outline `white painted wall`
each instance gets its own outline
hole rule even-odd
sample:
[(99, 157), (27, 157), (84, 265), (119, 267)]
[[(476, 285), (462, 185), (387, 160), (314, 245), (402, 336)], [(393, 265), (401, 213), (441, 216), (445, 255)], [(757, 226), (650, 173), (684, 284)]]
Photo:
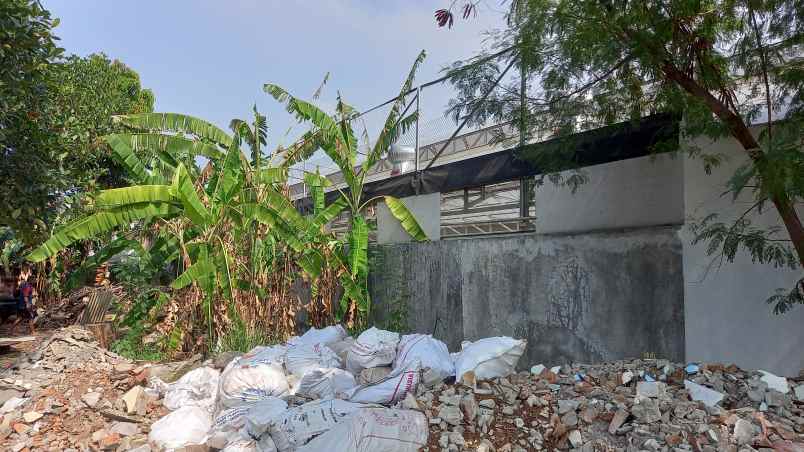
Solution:
[(569, 188), (547, 182), (535, 191), (535, 222), (537, 233), (559, 233), (678, 224), (684, 222), (683, 160), (680, 156), (658, 155), (632, 159), (587, 167), (583, 170), (589, 179), (573, 194)]
[[(688, 360), (731, 362), (746, 368), (758, 368), (785, 375), (797, 375), (804, 365), (804, 305), (780, 316), (774, 315), (771, 307), (764, 302), (776, 288), (790, 289), (802, 274), (801, 270), (782, 270), (752, 262), (749, 255), (741, 252), (733, 263), (725, 263), (719, 267), (712, 265), (712, 257), (706, 255), (706, 244), (692, 245), (689, 227), (683, 229), (685, 295), (686, 355)], [(684, 158), (684, 199), (687, 221), (717, 212), (725, 221), (736, 218), (751, 205), (750, 196), (744, 196), (733, 202), (731, 195), (722, 196), (727, 181), (738, 167), (747, 160), (733, 138), (725, 139), (712, 143), (709, 139), (699, 138), (692, 142), (708, 152), (720, 152), (729, 159), (707, 176), (700, 161)], [(769, 204), (765, 214), (752, 219), (757, 225), (782, 225), (773, 206)], [(799, 209), (800, 214), (804, 214), (804, 209)]]

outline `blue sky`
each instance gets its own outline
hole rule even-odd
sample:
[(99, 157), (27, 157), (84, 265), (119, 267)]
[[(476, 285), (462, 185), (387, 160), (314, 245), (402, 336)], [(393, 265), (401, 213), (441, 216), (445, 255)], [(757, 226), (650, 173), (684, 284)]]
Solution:
[[(501, 13), (484, 6), (476, 20), (461, 22), (451, 30), (437, 28), (432, 17), (434, 10), (448, 4), (448, 0), (159, 0), (116, 1), (100, 0), (44, 0), (43, 5), (62, 21), (56, 31), (66, 52), (84, 55), (99, 51), (122, 61), (140, 74), (143, 86), (155, 91), (157, 111), (186, 113), (204, 118), (226, 128), (233, 117), (247, 118), (254, 103), (268, 116), (272, 144), (289, 142), (305, 129), (297, 127), (286, 137), (287, 130), (294, 122), (285, 111), (262, 91), (263, 83), (274, 82), (302, 98), (309, 98), (328, 71), (332, 75), (320, 102), (325, 109), (333, 104), (338, 89), (348, 102), (362, 110), (394, 96), (419, 51), (425, 49), (429, 55), (416, 80), (423, 82), (436, 78), (444, 65), (473, 55), (483, 44), (483, 31), (499, 27), (504, 23)], [(440, 115), (451, 93), (447, 88), (428, 91), (422, 98), (426, 107), (423, 116), (429, 118)]]

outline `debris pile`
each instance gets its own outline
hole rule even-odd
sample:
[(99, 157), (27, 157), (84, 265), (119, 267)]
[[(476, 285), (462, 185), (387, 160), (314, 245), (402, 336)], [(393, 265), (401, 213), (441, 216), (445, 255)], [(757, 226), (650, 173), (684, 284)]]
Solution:
[(790, 379), (719, 364), (676, 364), (663, 360), (628, 360), (592, 365), (534, 366), (528, 371), (515, 372), (526, 342), (502, 336), (464, 343), (460, 352), (450, 354), (445, 344), (428, 335), (402, 335), (373, 328), (353, 339), (339, 326), (311, 330), (283, 344), (257, 347), (245, 355), (226, 353), (204, 363), (198, 356), (187, 362), (158, 365), (136, 365), (97, 346), (83, 329), (69, 328), (60, 331), (2, 383), (0, 446), (3, 450), (227, 451), (254, 452), (482, 451), (515, 452), (538, 450), (622, 451), (804, 451), (804, 378)]

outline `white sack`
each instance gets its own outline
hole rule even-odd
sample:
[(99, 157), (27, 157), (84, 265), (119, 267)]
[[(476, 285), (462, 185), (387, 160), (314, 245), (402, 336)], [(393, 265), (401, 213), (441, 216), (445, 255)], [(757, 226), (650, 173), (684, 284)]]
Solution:
[(390, 374), (393, 369), (389, 366), (384, 366), (382, 367), (375, 367), (362, 370), (357, 378), (358, 384), (361, 385), (371, 385), (380, 382)]
[(374, 452), (378, 451), (387, 452), (416, 452), (426, 445), (428, 437), (428, 423), (423, 413), (411, 410), (400, 410), (381, 408), (369, 408), (359, 410), (346, 420), (329, 431), (316, 438), (303, 447), (299, 448), (296, 452)]
[(508, 337), (491, 337), (472, 342), (463, 342), (462, 350), (455, 361), (457, 381), (461, 381), (465, 373), (472, 371), (475, 376), (476, 380), (485, 380), (509, 375), (514, 373), (518, 361), (524, 352), (526, 345), (526, 340), (519, 340)]
[(398, 333), (382, 330), (372, 327), (359, 335), (347, 354), (346, 369), (355, 375), (359, 374), (362, 369), (390, 365), (394, 360), (396, 356), (396, 349), (400, 338)]
[(326, 399), (339, 398), (349, 390), (357, 386), (357, 382), (352, 374), (344, 370), (336, 368), (320, 368), (307, 371), (301, 379), (294, 394), (315, 399)]
[(421, 366), (419, 361), (415, 360), (406, 366), (394, 370), (386, 377), (375, 384), (358, 386), (349, 392), (348, 396), (348, 400), (352, 402), (366, 403), (393, 404), (404, 399), (407, 393), (415, 393), (416, 388), (420, 381), (421, 375)]
[(272, 346), (257, 346), (247, 353), (237, 358), (237, 363), (242, 365), (246, 364), (250, 365), (263, 364), (284, 364), (287, 347), (283, 345), (276, 345)]
[[(242, 438), (244, 434), (242, 432), (250, 421), (254, 420), (258, 421), (268, 417), (274, 417), (279, 416), (287, 410), (287, 404), (284, 400), (274, 397), (270, 397), (255, 403), (227, 409), (221, 412), (215, 419), (210, 430), (206, 444), (211, 447), (221, 449)], [(245, 435), (248, 440), (253, 436)]]
[[(367, 406), (359, 404), (335, 399), (331, 400), (322, 400), (310, 402), (289, 410), (283, 415), (275, 419), (268, 427), (268, 432), (273, 439), (279, 452), (293, 451), (310, 441), (314, 437), (329, 430), (340, 423), (354, 412)], [(330, 449), (329, 452), (337, 451), (339, 449)]]
[(423, 371), (422, 383), (429, 387), (455, 374), (455, 369), (447, 347), (445, 343), (430, 336), (432, 335), (412, 334), (403, 336), (399, 344), (393, 367), (398, 368), (403, 367), (415, 360), (420, 360)]
[(321, 344), (297, 344), (288, 346), (286, 357), (286, 365), (288, 372), (298, 377), (302, 377), (307, 371), (313, 370), (319, 368), (339, 368), (341, 365), (340, 360), (334, 352), (325, 345)]
[(207, 438), (207, 434), (211, 426), (211, 415), (204, 409), (197, 406), (185, 406), (178, 409), (161, 418), (152, 425), (148, 438), (148, 440), (165, 449), (176, 449), (192, 445), (199, 445), (204, 444)]
[(329, 326), (322, 329), (311, 328), (300, 337), (294, 338), (288, 342), (293, 345), (298, 344), (306, 344), (311, 345), (320, 343), (326, 345), (340, 341), (347, 337), (347, 333), (341, 325), (335, 325), (333, 326)]
[(289, 391), (288, 381), (281, 366), (277, 364), (260, 364), (252, 365), (240, 363), (225, 370), (221, 376), (219, 394), (223, 409), (253, 403), (271, 397), (281, 397), (287, 395)]
[(346, 364), (346, 358), (349, 350), (355, 342), (354, 338), (348, 336), (343, 339), (339, 341), (328, 344), (326, 345), (338, 356), (342, 363)]
[(222, 452), (276, 452), (277, 450), (273, 441), (270, 435), (265, 435), (256, 440), (252, 438), (245, 432), (240, 432), (238, 437), (229, 442), (222, 450)]
[(210, 367), (200, 367), (189, 372), (173, 383), (167, 384), (157, 377), (152, 377), (149, 381), (149, 386), (163, 396), (163, 405), (170, 410), (175, 410), (183, 406), (199, 406), (212, 413), (215, 407), (220, 377), (220, 372)]

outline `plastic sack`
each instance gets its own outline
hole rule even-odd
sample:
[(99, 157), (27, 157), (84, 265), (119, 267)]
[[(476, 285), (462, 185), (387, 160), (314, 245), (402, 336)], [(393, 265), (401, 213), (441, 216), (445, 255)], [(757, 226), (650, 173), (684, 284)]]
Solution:
[(456, 373), (456, 380), (461, 381), (467, 372), (473, 372), (476, 380), (483, 380), (506, 376), (514, 373), (518, 361), (524, 352), (526, 345), (526, 340), (519, 340), (508, 337), (491, 337), (472, 342), (466, 342), (462, 344), (462, 350), (455, 361)]
[(322, 329), (312, 328), (307, 331), (301, 336), (293, 339), (288, 342), (292, 345), (301, 344), (306, 344), (310, 345), (317, 344), (321, 344), (328, 345), (342, 340), (347, 337), (347, 333), (341, 325), (335, 325), (333, 326), (329, 326)]
[(355, 375), (359, 374), (362, 369), (389, 365), (395, 360), (397, 346), (400, 338), (398, 333), (382, 330), (373, 327), (360, 334), (352, 346), (347, 354), (346, 369)]
[(419, 360), (423, 370), (421, 382), (427, 386), (431, 386), (455, 374), (455, 369), (446, 344), (430, 335), (416, 334), (402, 336), (399, 344), (397, 354), (393, 367), (397, 368), (402, 367), (415, 360)]
[(260, 364), (252, 365), (240, 363), (229, 368), (223, 372), (220, 379), (219, 398), (223, 408), (230, 408), (263, 400), (269, 397), (281, 397), (287, 395), (289, 391), (288, 381), (281, 366), (277, 364)]
[(272, 346), (257, 346), (247, 353), (238, 358), (236, 364), (243, 365), (272, 364), (276, 364), (283, 365), (285, 361), (285, 356), (287, 351), (287, 347), (282, 345), (276, 345)]
[(220, 377), (219, 371), (209, 367), (201, 367), (189, 372), (173, 383), (167, 384), (157, 377), (152, 377), (149, 382), (149, 387), (155, 390), (164, 397), (162, 404), (170, 410), (175, 410), (183, 406), (200, 406), (211, 413), (214, 409), (217, 395)]
[(152, 424), (148, 440), (165, 449), (176, 449), (192, 445), (203, 445), (207, 438), (207, 434), (211, 426), (211, 417), (208, 411), (198, 406), (183, 406), (172, 412)]
[(394, 370), (387, 376), (375, 384), (358, 386), (351, 390), (348, 395), (348, 400), (352, 402), (365, 403), (394, 404), (404, 399), (407, 393), (415, 393), (415, 390), (420, 381), (421, 375), (421, 366), (419, 360), (415, 360), (406, 366)]
[[(249, 422), (259, 422), (263, 419), (272, 417), (279, 416), (287, 410), (287, 404), (284, 400), (273, 397), (269, 397), (256, 403), (227, 409), (221, 412), (215, 419), (210, 430), (206, 444), (211, 447), (218, 449), (223, 449), (233, 442), (239, 440), (244, 434), (243, 432)], [(250, 435), (246, 435), (248, 440), (253, 437)]]
[(359, 385), (369, 385), (377, 383), (381, 381), (385, 378), (391, 373), (392, 369), (390, 366), (385, 366), (381, 367), (375, 367), (362, 370), (357, 378)]
[(339, 341), (328, 344), (326, 345), (338, 356), (342, 363), (346, 364), (346, 358), (349, 350), (355, 342), (354, 338), (348, 336), (343, 339)]
[(296, 450), (300, 452), (373, 452), (377, 451), (390, 452), (415, 452), (426, 446), (428, 437), (428, 423), (423, 413), (411, 410), (401, 410), (381, 408), (370, 408), (360, 410), (332, 429), (311, 441), (305, 446)]
[(241, 438), (229, 443), (226, 447), (222, 449), (222, 452), (276, 452), (276, 448), (271, 436), (266, 435), (258, 440), (250, 438)]
[[(365, 407), (365, 405), (334, 399), (332, 400), (322, 400), (310, 402), (289, 410), (283, 415), (276, 419), (268, 425), (268, 432), (272, 438), (279, 452), (292, 451), (308, 442), (314, 437), (331, 429), (357, 410)], [(329, 449), (331, 452), (339, 449)]]
[(299, 382), (294, 394), (315, 399), (329, 399), (336, 398), (358, 385), (352, 374), (344, 370), (336, 368), (320, 368), (307, 371)]
[(296, 344), (288, 347), (286, 358), (286, 367), (288, 372), (298, 377), (302, 377), (308, 371), (320, 368), (339, 368), (341, 365), (340, 360), (334, 352), (325, 345), (321, 344)]

